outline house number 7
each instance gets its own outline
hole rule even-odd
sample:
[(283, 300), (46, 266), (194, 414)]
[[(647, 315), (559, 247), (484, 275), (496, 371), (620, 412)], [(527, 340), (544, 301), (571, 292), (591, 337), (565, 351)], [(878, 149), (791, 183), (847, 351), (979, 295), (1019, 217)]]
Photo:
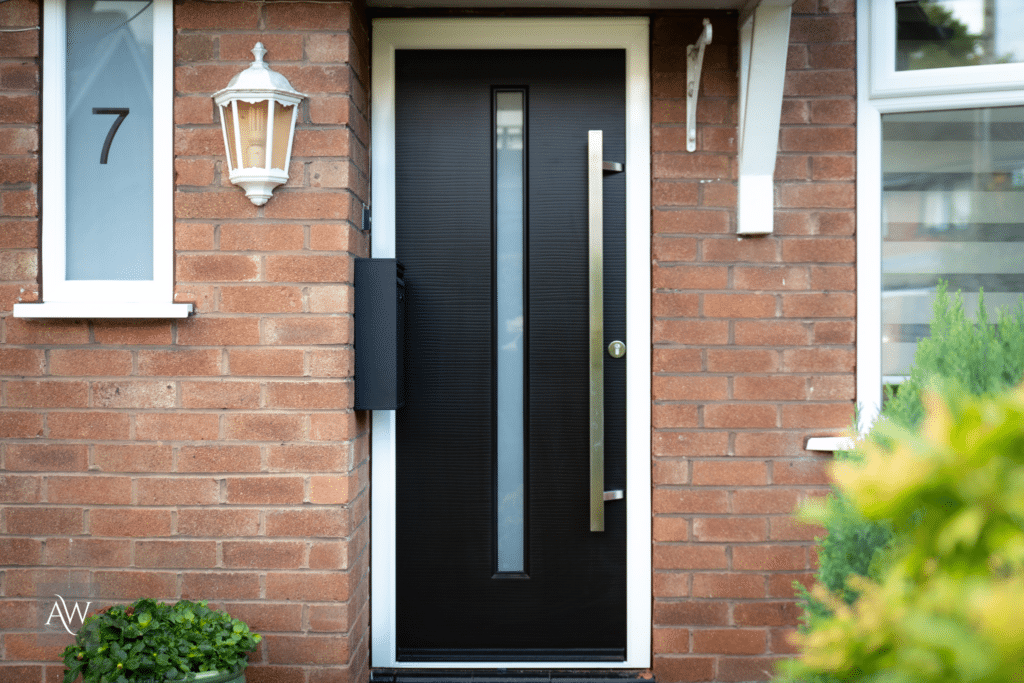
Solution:
[(129, 113), (129, 108), (93, 108), (92, 113), (95, 115), (116, 115), (117, 117), (111, 125), (104, 141), (100, 157), (100, 164), (107, 164), (109, 150), (115, 135), (122, 123)]

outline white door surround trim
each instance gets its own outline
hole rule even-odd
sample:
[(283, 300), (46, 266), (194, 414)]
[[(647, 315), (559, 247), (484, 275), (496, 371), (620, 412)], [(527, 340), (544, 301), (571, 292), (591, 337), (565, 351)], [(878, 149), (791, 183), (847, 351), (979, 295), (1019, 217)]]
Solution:
[(541, 18), (377, 19), (373, 21), (372, 86), (372, 193), (373, 215), (372, 257), (393, 259), (395, 252), (395, 102), (394, 73), (396, 49), (624, 49), (626, 53), (626, 199), (627, 337), (632, 351), (627, 368), (627, 659), (622, 662), (476, 662), (461, 664), (396, 661), (395, 606), (395, 411), (374, 411), (372, 419), (371, 542), (371, 666), (393, 668), (615, 668), (645, 669), (651, 667), (651, 387), (650, 144), (649, 22), (647, 18), (613, 17), (605, 18)]

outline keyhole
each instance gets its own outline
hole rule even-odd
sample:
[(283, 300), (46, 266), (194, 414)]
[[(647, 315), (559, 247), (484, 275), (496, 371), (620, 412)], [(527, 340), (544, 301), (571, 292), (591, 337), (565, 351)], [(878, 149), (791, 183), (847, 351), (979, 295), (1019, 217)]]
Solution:
[(608, 351), (610, 355), (614, 358), (621, 358), (625, 353), (625, 344), (622, 342), (617, 340), (611, 342), (608, 347)]

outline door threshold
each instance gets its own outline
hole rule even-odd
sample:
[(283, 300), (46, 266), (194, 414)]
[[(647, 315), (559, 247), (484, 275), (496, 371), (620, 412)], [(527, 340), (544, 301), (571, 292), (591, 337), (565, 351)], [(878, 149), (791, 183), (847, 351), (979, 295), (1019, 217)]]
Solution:
[(407, 669), (373, 668), (370, 673), (370, 683), (624, 683), (628, 681), (641, 680), (647, 683), (657, 683), (652, 672), (645, 670), (619, 670), (527, 669), (523, 670), (505, 669)]

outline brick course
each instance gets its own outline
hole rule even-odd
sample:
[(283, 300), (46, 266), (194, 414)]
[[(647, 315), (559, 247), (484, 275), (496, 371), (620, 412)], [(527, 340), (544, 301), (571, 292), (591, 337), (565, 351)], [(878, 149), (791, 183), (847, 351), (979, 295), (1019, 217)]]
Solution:
[[(30, 636), (37, 586), (64, 579), (95, 583), (112, 601), (139, 597), (212, 599), (268, 635), (248, 675), (254, 681), (315, 683), (368, 679), (368, 423), (352, 406), (352, 257), (368, 253), (360, 212), (369, 190), (368, 23), (357, 2), (276, 3), (180, 1), (176, 3), (175, 190), (176, 302), (193, 302), (199, 315), (183, 321), (27, 321), (10, 317), (11, 304), (39, 298), (39, 2), (11, 0), (0, 11), (5, 37), (0, 46), (0, 316), (0, 554), (8, 566), (0, 577), (0, 620), (19, 631), (3, 635), (0, 680), (60, 680), (57, 656), (65, 643), (39, 644)], [(798, 618), (791, 582), (810, 583), (814, 529), (794, 523), (788, 513), (828, 485), (822, 460), (802, 448), (807, 436), (837, 433), (849, 424), (853, 403), (855, 284), (854, 196), (855, 142), (854, 20), (852, 3), (803, 0), (795, 4), (777, 166), (775, 233), (764, 237), (735, 236), (738, 47), (735, 13), (658, 12), (652, 15), (653, 503), (653, 671), (662, 682), (765, 680), (775, 659), (793, 653), (786, 639)], [(229, 182), (212, 94), (249, 63), (256, 39), (268, 46), (268, 61), (310, 97), (301, 104), (290, 180), (265, 207), (255, 207)], [(705, 55), (696, 153), (685, 153), (685, 46), (696, 38), (705, 14), (715, 23), (715, 40)]]

